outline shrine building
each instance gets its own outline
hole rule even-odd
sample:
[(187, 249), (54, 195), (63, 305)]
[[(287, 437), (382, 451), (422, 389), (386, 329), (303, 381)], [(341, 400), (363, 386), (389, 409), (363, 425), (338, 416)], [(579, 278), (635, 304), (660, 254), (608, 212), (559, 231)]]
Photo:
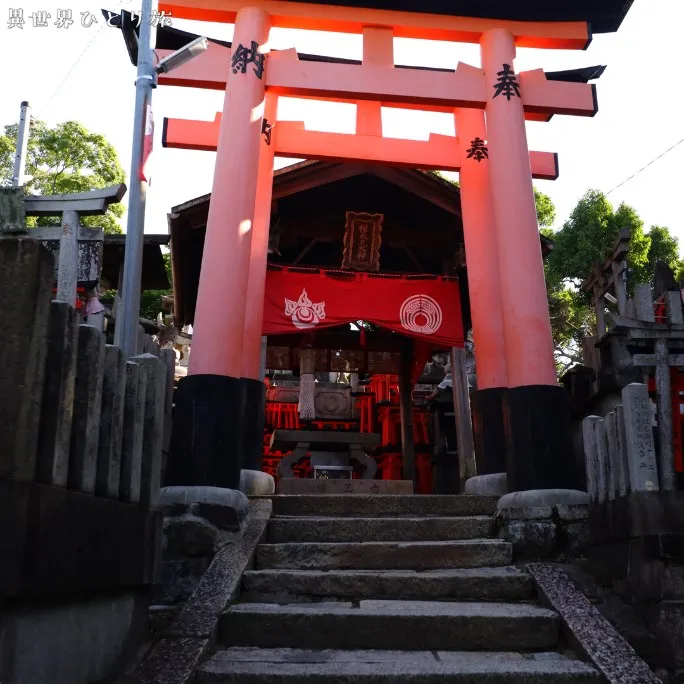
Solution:
[[(280, 464), (294, 449), (274, 450), (269, 446), (275, 429), (314, 429), (322, 441), (329, 430), (379, 435), (378, 447), (372, 450), (379, 469), (370, 469), (352, 461), (353, 477), (371, 476), (381, 479), (415, 479), (420, 493), (458, 493), (461, 483), (456, 434), (470, 431), (470, 419), (458, 426), (450, 390), (433, 403), (427, 399), (444, 377), (438, 368), (427, 378), (423, 370), (434, 354), (460, 353), (465, 331), (472, 328), (459, 187), (432, 172), (367, 164), (311, 161), (290, 165), (274, 173), (264, 329), (267, 342), (262, 363), (267, 379), (265, 406), (254, 396), (246, 410), (264, 410), (265, 433), (253, 435), (242, 466), (265, 470), (280, 479), (285, 467)], [(174, 279), (174, 315), (177, 326), (193, 325), (210, 198), (210, 194), (173, 207), (169, 215)], [(425, 309), (434, 300), (447, 324), (437, 340), (432, 339), (428, 310), (419, 325), (411, 324), (410, 314), (402, 320), (400, 303), (425, 289), (439, 296), (418, 303)], [(495, 449), (479, 431), (474, 436), (480, 460), (476, 470), (504, 471), (504, 444)], [(317, 320), (293, 323), (286, 311), (288, 295), (295, 304), (304, 291)], [(397, 305), (373, 311), (356, 301), (357, 293), (383, 308), (388, 302), (381, 288), (399, 291), (403, 287), (410, 289)], [(310, 355), (316, 379), (312, 406), (306, 407), (301, 394), (308, 379), (306, 355)], [(312, 476), (311, 459), (304, 457), (287, 475)], [(322, 477), (349, 476), (348, 471), (327, 473), (323, 456), (317, 468)], [(436, 444), (445, 433), (452, 448), (442, 455)], [(373, 325), (367, 329), (349, 326), (365, 315)], [(467, 402), (468, 388), (458, 377), (456, 389)], [(328, 382), (328, 374), (341, 374), (339, 382)], [(550, 248), (550, 242), (541, 235), (543, 252)], [(400, 393), (405, 380), (413, 391)], [(448, 415), (437, 409), (445, 402)], [(489, 463), (483, 452), (489, 447)], [(478, 416), (476, 427), (484, 425)]]
[[(517, 49), (586, 50), (594, 33), (616, 31), (631, 4), (628, 0), (489, 3), (431, 0), (391, 3), (369, 0), (313, 4), (296, 0), (179, 0), (158, 6), (176, 18), (236, 24), (232, 42), (211, 40), (207, 51), (171, 73), (159, 75), (159, 84), (225, 91), (224, 108), (200, 121), (166, 118), (164, 136), (166, 146), (217, 151), (212, 195), (174, 208), (171, 239), (178, 323), (193, 321), (190, 371), (177, 390), (167, 484), (208, 484), (236, 488), (242, 466), (254, 465), (262, 452), (264, 371), (269, 365), (299, 373), (298, 420), (316, 420), (316, 373), (337, 371), (343, 357), (345, 372), (370, 375), (370, 386), (392, 405), (393, 394), (411, 395), (409, 370), (436, 349), (451, 351), (457, 424), (465, 424), (469, 406), (461, 406), (465, 372), (461, 367), (464, 332), (472, 327), (477, 367), (477, 389), (469, 394), (474, 414), (478, 474), (507, 471), (509, 491), (575, 486), (568, 395), (557, 379), (532, 178), (556, 178), (559, 164), (554, 152), (528, 149), (526, 121), (546, 122), (558, 115), (593, 116), (599, 111), (596, 86), (587, 82), (601, 74), (601, 66), (547, 74), (542, 68), (517, 73), (515, 63)], [(355, 61), (269, 49), (269, 31), (276, 27), (361, 34), (364, 59)], [(323, 133), (278, 117), (278, 99), (283, 96), (356, 104), (357, 122), (355, 134)], [(481, 62), (428, 69), (394, 63), (393, 37), (480, 44)], [(454, 117), (456, 136), (432, 135), (427, 142), (388, 137), (382, 131), (381, 107), (445, 112)], [(310, 442), (275, 435), (270, 446), (290, 450), (286, 467), (299, 466)], [(164, 28), (158, 32), (156, 49), (160, 59), (193, 36)], [(374, 439), (356, 441), (357, 460), (372, 470)], [(405, 453), (413, 415), (407, 398), (400, 413)], [(473, 459), (460, 429), (460, 479), (471, 473), (463, 465)], [(275, 156), (310, 160), (274, 174)], [(433, 174), (431, 170), (459, 171), (458, 190)], [(401, 388), (373, 377), (402, 376)], [(356, 320), (372, 324), (355, 331), (349, 327)], [(262, 360), (262, 336), (267, 338), (266, 359)]]

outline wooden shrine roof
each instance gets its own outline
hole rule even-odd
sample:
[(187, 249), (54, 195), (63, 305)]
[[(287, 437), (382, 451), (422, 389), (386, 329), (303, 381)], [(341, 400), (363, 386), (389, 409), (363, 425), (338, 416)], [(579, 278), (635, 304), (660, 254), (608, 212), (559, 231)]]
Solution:
[[(392, 10), (477, 18), (516, 21), (555, 22), (589, 22), (594, 33), (616, 32), (632, 4), (633, 0), (486, 0), (418, 0), (318, 0), (319, 4), (367, 8), (381, 10)], [(297, 2), (306, 2), (306, 0), (293, 0)]]
[[(131, 63), (137, 66), (137, 56), (139, 28), (136, 20), (130, 12), (123, 11), (119, 14), (112, 13), (111, 25), (121, 29)], [(200, 35), (171, 27), (158, 27), (156, 34), (155, 48), (159, 50), (179, 50)], [(554, 72), (546, 72), (547, 79), (559, 81), (586, 82), (599, 78), (606, 66), (590, 66)], [(362, 63), (358, 60), (298, 52), (298, 58), (302, 61), (309, 61), (357, 65)], [(425, 67), (397, 64), (395, 68), (423, 69), (429, 71), (453, 72), (453, 69), (445, 68)], [(232, 47), (232, 42), (207, 37), (209, 41), (228, 48)], [(587, 0), (597, 5), (601, 4), (602, 0)], [(110, 12), (102, 10), (105, 17), (109, 18)], [(632, 0), (626, 2), (625, 15), (630, 4)], [(372, 3), (377, 0), (367, 0)], [(416, 0), (419, 4), (423, 0)], [(619, 1), (625, 4), (625, 0)]]
[[(486, 0), (389, 0), (317, 0), (317, 4), (364, 8), (368, 9), (425, 13), (459, 17), (528, 22), (588, 22), (591, 33), (606, 33), (618, 31), (634, 0)], [(105, 17), (110, 13), (103, 9)], [(293, 0), (302, 3), (308, 0)]]
[[(141, 290), (164, 290), (172, 286), (168, 280), (161, 247), (170, 244), (170, 234), (146, 234), (143, 239), (143, 255), (141, 279)], [(117, 288), (119, 273), (123, 268), (125, 252), (125, 234), (105, 234), (103, 251), (102, 274), (103, 280), (107, 282), (111, 288)]]
[[(276, 171), (274, 175), (271, 235), (269, 263), (307, 267), (341, 268), (346, 211), (384, 214), (380, 266), (384, 272), (445, 274), (458, 276), (461, 284), (461, 303), (465, 330), (471, 326), (462, 224), (460, 213), (460, 192), (457, 186), (431, 172), (367, 164), (348, 164), (336, 162), (305, 161)], [(173, 207), (169, 215), (174, 286), (174, 314), (178, 327), (193, 323), (210, 195), (207, 194)], [(548, 252), (553, 242), (541, 236), (543, 251)]]

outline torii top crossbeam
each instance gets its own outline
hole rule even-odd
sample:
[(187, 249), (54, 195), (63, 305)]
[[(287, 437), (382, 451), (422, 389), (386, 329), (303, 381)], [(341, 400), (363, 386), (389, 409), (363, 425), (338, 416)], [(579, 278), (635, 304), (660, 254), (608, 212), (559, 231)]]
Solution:
[[(585, 49), (591, 41), (592, 32), (615, 32), (634, 0), (521, 0), (513, 2), (506, 0), (464, 0), (456, 3), (449, 0), (356, 0), (349, 2), (330, 0), (315, 4), (304, 1), (259, 0), (249, 5), (261, 7), (269, 13), (274, 27), (332, 31), (348, 33), (361, 33), (364, 26), (375, 25), (394, 29), (394, 35), (399, 37), (466, 42), (479, 42), (484, 32), (495, 27), (507, 28), (515, 37), (517, 47), (569, 49)], [(245, 3), (240, 0), (180, 0), (180, 2), (160, 2), (160, 9), (180, 18), (227, 23), (234, 23), (237, 12)]]

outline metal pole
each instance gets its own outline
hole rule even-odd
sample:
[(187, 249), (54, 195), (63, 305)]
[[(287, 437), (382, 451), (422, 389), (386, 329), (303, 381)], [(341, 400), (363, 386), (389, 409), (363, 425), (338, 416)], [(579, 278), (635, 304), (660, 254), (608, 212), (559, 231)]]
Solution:
[(21, 102), (21, 110), (19, 123), (15, 157), (12, 184), (15, 188), (23, 185), (24, 181), (29, 133), (31, 117), (31, 109), (27, 101)]
[(138, 322), (139, 318), (144, 228), (147, 182), (141, 179), (141, 171), (147, 111), (152, 99), (152, 90), (156, 85), (156, 73), (153, 57), (153, 48), (156, 36), (156, 27), (152, 27), (152, 19), (157, 9), (157, 0), (143, 0), (142, 4), (138, 46), (136, 93), (129, 193), (129, 205), (126, 234), (123, 285), (119, 315), (115, 323), (115, 344), (123, 350), (126, 359), (136, 355)]

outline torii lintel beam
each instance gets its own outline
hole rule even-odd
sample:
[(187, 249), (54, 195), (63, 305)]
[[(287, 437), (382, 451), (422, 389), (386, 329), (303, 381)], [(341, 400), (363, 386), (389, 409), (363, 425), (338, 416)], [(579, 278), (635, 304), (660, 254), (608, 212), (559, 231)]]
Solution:
[[(306, 61), (299, 60), (295, 49), (270, 52), (265, 76), (267, 89), (277, 95), (341, 101), (379, 101), (384, 106), (417, 108), (428, 111), (449, 111), (457, 107), (484, 108), (487, 100), (484, 75), (481, 69), (460, 62), (455, 72), (428, 71), (419, 69), (382, 67)], [(524, 109), (532, 120), (547, 120), (552, 114), (568, 114), (582, 116), (594, 116), (598, 110), (595, 85), (591, 84), (548, 80), (541, 69), (518, 74)], [(213, 43), (208, 51), (175, 70), (171, 75), (159, 75), (159, 84), (166, 85), (210, 88), (224, 90), (230, 66), (230, 49)], [(160, 59), (167, 55), (167, 51), (159, 50)]]
[(122, 183), (103, 188), (77, 193), (54, 195), (28, 196), (24, 200), (25, 215), (38, 217), (51, 216), (60, 216), (64, 211), (71, 210), (78, 211), (81, 216), (103, 215), (110, 204), (119, 203), (125, 194), (127, 189), (126, 185)]
[(159, 2), (159, 10), (166, 12), (175, 18), (234, 24), (238, 11), (247, 5), (262, 8), (270, 14), (272, 27), (360, 34), (365, 26), (391, 28), (396, 37), (470, 43), (479, 43), (483, 33), (491, 29), (504, 28), (514, 35), (517, 47), (585, 50), (591, 42), (591, 29), (586, 21), (566, 22), (518, 21), (464, 17), (408, 11), (387, 10), (275, 0), (207, 0), (180, 0), (176, 2)]
[[(280, 121), (272, 127), (272, 145), (277, 156), (318, 160), (359, 161), (430, 170), (458, 171), (461, 167), (462, 159), (458, 137), (431, 134), (429, 141), (420, 141), (365, 135), (308, 131), (302, 122)], [(198, 150), (216, 151), (221, 118), (220, 112), (213, 122), (165, 118), (162, 141), (163, 147)], [(542, 152), (530, 152), (530, 163), (533, 177), (537, 179), (554, 180), (558, 177), (558, 159), (556, 153)]]

